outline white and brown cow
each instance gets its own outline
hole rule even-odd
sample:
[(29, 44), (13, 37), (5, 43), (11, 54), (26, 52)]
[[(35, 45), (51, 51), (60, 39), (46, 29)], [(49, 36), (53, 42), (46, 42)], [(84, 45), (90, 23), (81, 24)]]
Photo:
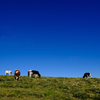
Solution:
[(5, 71), (5, 75), (13, 75), (12, 71), (10, 69), (9, 71)]
[(87, 77), (85, 78), (89, 77), (92, 77), (91, 74), (92, 73), (85, 73), (83, 77), (83, 78)]
[(17, 82), (19, 80), (20, 76), (20, 71), (19, 70), (15, 70), (14, 76)]
[(38, 71), (34, 70), (30, 70), (28, 71), (28, 75), (31, 79), (34, 74), (35, 78), (36, 78), (38, 75), (40, 79), (41, 75), (40, 74)]

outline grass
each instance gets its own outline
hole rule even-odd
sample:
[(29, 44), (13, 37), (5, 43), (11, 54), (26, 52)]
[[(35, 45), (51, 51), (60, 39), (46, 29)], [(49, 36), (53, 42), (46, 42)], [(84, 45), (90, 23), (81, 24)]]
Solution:
[(80, 78), (76, 78), (58, 77), (41, 77), (40, 79), (38, 78), (30, 78), (27, 76), (21, 76), (19, 81), (16, 81), (14, 78), (14, 76), (9, 76), (3, 75), (5, 76), (0, 76), (0, 100), (33, 100), (100, 100), (100, 79), (98, 78), (90, 78), (86, 79)]

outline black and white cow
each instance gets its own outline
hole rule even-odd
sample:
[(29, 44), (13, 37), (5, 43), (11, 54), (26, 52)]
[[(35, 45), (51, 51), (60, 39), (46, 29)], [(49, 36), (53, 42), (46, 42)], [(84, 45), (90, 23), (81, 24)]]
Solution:
[(35, 78), (36, 78), (38, 75), (40, 79), (41, 76), (39, 72), (35, 70), (29, 70), (28, 72), (28, 76), (31, 78), (34, 74)]
[(91, 74), (92, 73), (85, 73), (83, 77), (83, 78), (87, 77), (85, 78), (89, 77), (92, 77)]

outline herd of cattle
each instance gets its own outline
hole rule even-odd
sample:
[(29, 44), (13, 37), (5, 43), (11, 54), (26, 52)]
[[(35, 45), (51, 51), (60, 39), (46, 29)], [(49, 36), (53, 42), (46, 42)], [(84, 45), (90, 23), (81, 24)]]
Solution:
[[(35, 70), (30, 70), (28, 71), (28, 75), (31, 79), (34, 74), (35, 78), (38, 77), (40, 78), (41, 76), (39, 72)], [(14, 75), (14, 79), (15, 77), (16, 81), (18, 81), (20, 77), (20, 73), (21, 74), (19, 70), (15, 70)], [(83, 77), (83, 78), (92, 77), (91, 74), (92, 73), (85, 73)], [(12, 71), (7, 71), (6, 70), (5, 75), (13, 75)]]
[[(39, 76), (39, 79), (41, 77), (40, 73), (38, 71), (34, 70), (29, 70), (28, 72), (28, 76), (31, 78), (34, 74), (35, 78)], [(21, 74), (19, 70), (15, 70), (14, 75), (14, 79), (15, 77), (16, 81), (18, 81), (20, 77), (20, 73)], [(5, 75), (13, 75), (12, 71), (7, 71), (6, 70)]]

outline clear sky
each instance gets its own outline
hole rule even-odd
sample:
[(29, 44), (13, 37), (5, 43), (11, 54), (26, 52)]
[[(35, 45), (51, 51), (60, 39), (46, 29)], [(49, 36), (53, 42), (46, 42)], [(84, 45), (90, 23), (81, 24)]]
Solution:
[(0, 0), (0, 75), (5, 75), (5, 70), (10, 70), (14, 73), (15, 69), (19, 69), (21, 72), (21, 76), (27, 76), (27, 71), (30, 70), (38, 70), (42, 76), (51, 77), (53, 76), (58, 77), (82, 77), (85, 72), (91, 72), (92, 76), (95, 77), (100, 78), (100, 0)]

